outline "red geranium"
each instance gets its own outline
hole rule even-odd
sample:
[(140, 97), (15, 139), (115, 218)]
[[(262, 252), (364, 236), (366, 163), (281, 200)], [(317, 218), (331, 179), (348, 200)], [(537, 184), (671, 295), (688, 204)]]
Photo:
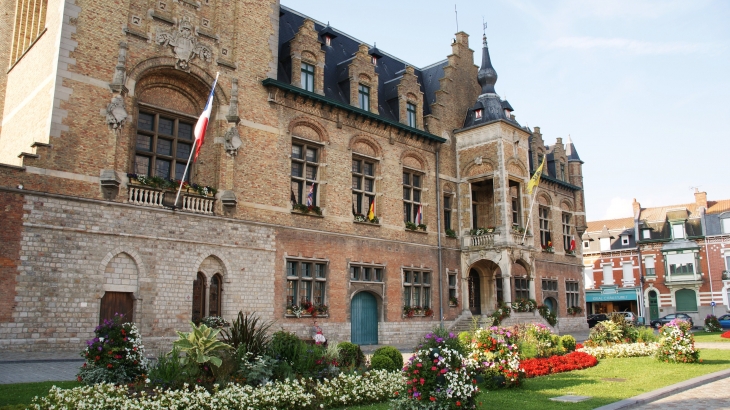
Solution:
[(725, 332), (720, 335), (723, 338), (730, 338), (730, 330), (729, 330)]
[(526, 377), (530, 378), (550, 374), (578, 370), (595, 366), (598, 362), (594, 356), (581, 352), (573, 352), (563, 356), (553, 356), (549, 358), (539, 358), (523, 360), (520, 364), (521, 369), (525, 371)]

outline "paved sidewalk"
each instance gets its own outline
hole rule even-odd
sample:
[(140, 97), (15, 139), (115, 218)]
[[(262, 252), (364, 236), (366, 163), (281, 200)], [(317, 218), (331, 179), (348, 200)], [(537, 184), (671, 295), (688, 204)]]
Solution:
[(697, 410), (720, 409), (730, 409), (730, 378), (726, 378), (693, 388), (647, 404), (635, 407), (631, 407), (631, 409), (651, 410)]

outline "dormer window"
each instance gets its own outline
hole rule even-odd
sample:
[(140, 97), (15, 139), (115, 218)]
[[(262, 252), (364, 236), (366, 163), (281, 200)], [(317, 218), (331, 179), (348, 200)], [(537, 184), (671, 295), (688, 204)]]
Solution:
[(565, 166), (562, 162), (560, 165), (560, 176), (561, 180), (565, 181), (566, 180), (565, 173)]
[(301, 85), (303, 89), (310, 92), (314, 92), (314, 66), (310, 64), (302, 62), (301, 67)]
[(643, 229), (642, 232), (642, 239), (651, 239), (651, 229)]
[(358, 90), (358, 98), (359, 108), (368, 111), (370, 110), (370, 87), (360, 84)]
[(505, 116), (506, 118), (510, 119), (511, 117), (511, 111), (506, 109), (504, 110)]
[(475, 115), (475, 119), (478, 120), (482, 118), (483, 111), (482, 109), (478, 109), (474, 111)]
[(622, 246), (626, 246), (630, 244), (629, 237), (628, 235), (621, 235), (621, 242)]
[(678, 224), (673, 224), (672, 227), (672, 231), (673, 239), (683, 239), (685, 238), (685, 234), (684, 225), (680, 223)]
[(610, 251), (611, 249), (611, 238), (600, 238), (600, 250), (603, 251)]
[(331, 46), (332, 37), (328, 35), (325, 35), (324, 37), (326, 47), (327, 46)]
[(377, 57), (373, 55), (372, 57), (371, 55), (371, 60), (373, 65), (376, 66), (377, 66)]
[(407, 122), (408, 126), (415, 128), (417, 124), (416, 121), (416, 107), (415, 105), (411, 103), (407, 103), (406, 105), (407, 109)]

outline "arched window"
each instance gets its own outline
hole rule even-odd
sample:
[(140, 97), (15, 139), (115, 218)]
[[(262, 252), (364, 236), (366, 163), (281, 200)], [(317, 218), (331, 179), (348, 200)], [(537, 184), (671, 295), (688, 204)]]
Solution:
[(197, 276), (193, 283), (192, 318), (192, 322), (197, 324), (201, 321), (204, 316), (205, 308), (205, 289), (206, 279), (204, 275), (200, 272), (198, 272)]
[(210, 287), (209, 292), (209, 311), (208, 316), (221, 316), (222, 311), (221, 307), (222, 279), (220, 275), (216, 273), (211, 279)]

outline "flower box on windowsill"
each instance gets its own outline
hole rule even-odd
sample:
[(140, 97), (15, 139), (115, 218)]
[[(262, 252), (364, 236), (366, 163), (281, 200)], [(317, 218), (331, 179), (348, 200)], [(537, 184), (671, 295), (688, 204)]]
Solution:
[(567, 256), (576, 257), (576, 252), (574, 251), (565, 251), (565, 255)]
[(545, 253), (549, 253), (552, 254), (554, 253), (554, 249), (552, 248), (544, 248), (541, 250)]
[(305, 318), (328, 318), (330, 314), (319, 314), (315, 315), (307, 314), (302, 314), (298, 317), (295, 314), (291, 313), (285, 313), (285, 318), (298, 318), (298, 319)]
[(354, 220), (353, 223), (363, 225), (374, 226), (379, 227), (382, 225), (378, 222), (370, 222), (366, 221), (366, 222)]
[(295, 204), (290, 212), (293, 214), (298, 214), (311, 216), (318, 217), (323, 217), (321, 208), (317, 206), (308, 206), (300, 204)]

